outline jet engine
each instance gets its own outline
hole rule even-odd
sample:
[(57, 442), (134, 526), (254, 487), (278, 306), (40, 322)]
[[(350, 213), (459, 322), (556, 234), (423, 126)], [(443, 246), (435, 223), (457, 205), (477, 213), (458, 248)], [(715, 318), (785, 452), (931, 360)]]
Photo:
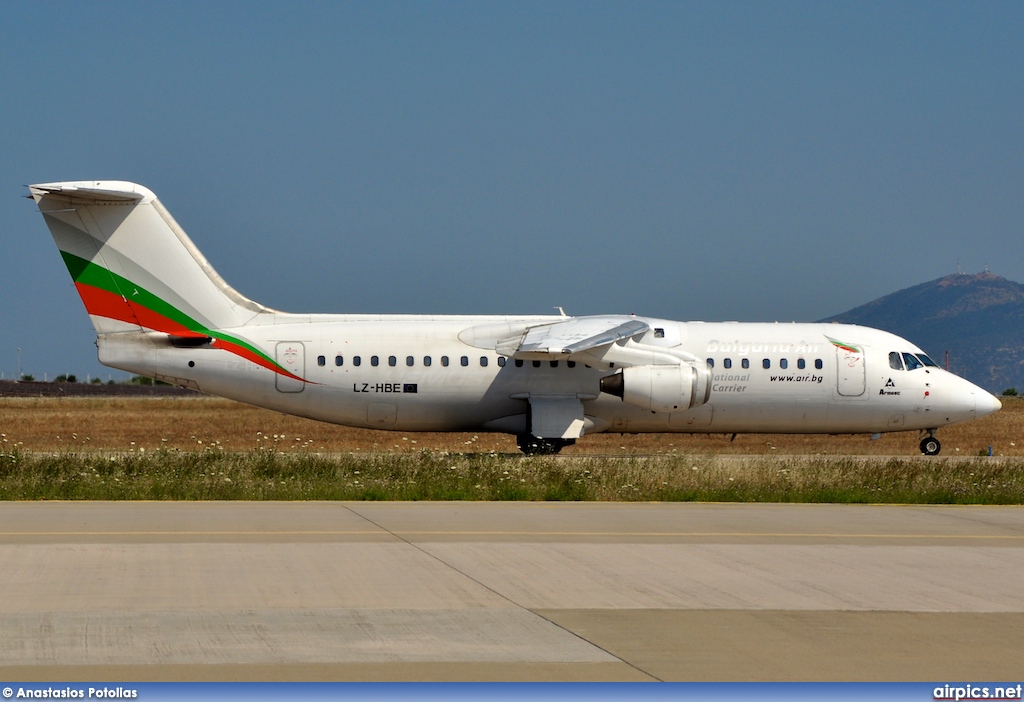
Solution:
[(626, 367), (614, 374), (600, 379), (600, 391), (619, 397), (626, 403), (654, 412), (668, 412), (683, 411), (706, 403), (710, 397), (711, 385), (711, 373), (706, 365), (683, 363), (677, 365), (647, 365)]

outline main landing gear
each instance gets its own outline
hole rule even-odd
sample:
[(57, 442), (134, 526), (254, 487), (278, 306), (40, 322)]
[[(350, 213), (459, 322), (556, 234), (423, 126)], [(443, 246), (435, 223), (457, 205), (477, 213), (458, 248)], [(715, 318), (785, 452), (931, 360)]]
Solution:
[(937, 455), (941, 449), (941, 445), (938, 439), (934, 437), (935, 430), (933, 429), (928, 430), (929, 436), (925, 437), (920, 443), (920, 449), (923, 454), (930, 456)]
[(528, 456), (537, 455), (554, 455), (560, 452), (563, 447), (574, 444), (576, 439), (540, 438), (527, 434), (517, 435), (517, 442), (518, 446), (523, 453)]

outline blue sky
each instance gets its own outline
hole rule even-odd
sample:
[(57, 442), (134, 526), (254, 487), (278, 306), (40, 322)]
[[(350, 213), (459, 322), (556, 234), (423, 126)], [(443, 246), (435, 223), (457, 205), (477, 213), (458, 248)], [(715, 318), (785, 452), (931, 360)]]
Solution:
[(281, 310), (311, 312), (546, 313), (559, 304), (572, 314), (635, 313), (678, 319), (810, 321), (839, 313), (890, 292), (955, 272), (985, 269), (1020, 282), (1024, 271), (1024, 3), (729, 2), (115, 3), (8, 3), (0, 27), (0, 228), (4, 263), (0, 286), (0, 374), (14, 375), (20, 346), (24, 373), (126, 376), (96, 362), (92, 328), (41, 218), (23, 194), (26, 183), (76, 179), (124, 179), (151, 187), (223, 277), (246, 296)]

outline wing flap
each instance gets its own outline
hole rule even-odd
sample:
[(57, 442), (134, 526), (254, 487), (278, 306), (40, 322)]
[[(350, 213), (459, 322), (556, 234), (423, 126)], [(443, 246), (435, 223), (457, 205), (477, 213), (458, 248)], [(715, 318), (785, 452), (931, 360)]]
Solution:
[(607, 345), (645, 333), (651, 328), (644, 322), (628, 316), (594, 316), (571, 318), (567, 320), (528, 328), (523, 334), (500, 341), (497, 345), (497, 352), (517, 358), (535, 356), (555, 356), (562, 357)]

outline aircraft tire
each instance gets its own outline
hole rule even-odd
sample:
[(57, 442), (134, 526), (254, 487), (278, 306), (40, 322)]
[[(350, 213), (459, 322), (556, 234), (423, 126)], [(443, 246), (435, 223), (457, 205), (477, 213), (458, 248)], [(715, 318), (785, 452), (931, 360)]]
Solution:
[(554, 455), (559, 453), (564, 446), (574, 444), (574, 440), (544, 438), (540, 438), (527, 434), (517, 435), (517, 442), (518, 446), (523, 453), (528, 456), (539, 455)]
[(934, 437), (927, 437), (920, 442), (920, 449), (923, 454), (930, 456), (937, 455), (941, 449), (941, 443)]

